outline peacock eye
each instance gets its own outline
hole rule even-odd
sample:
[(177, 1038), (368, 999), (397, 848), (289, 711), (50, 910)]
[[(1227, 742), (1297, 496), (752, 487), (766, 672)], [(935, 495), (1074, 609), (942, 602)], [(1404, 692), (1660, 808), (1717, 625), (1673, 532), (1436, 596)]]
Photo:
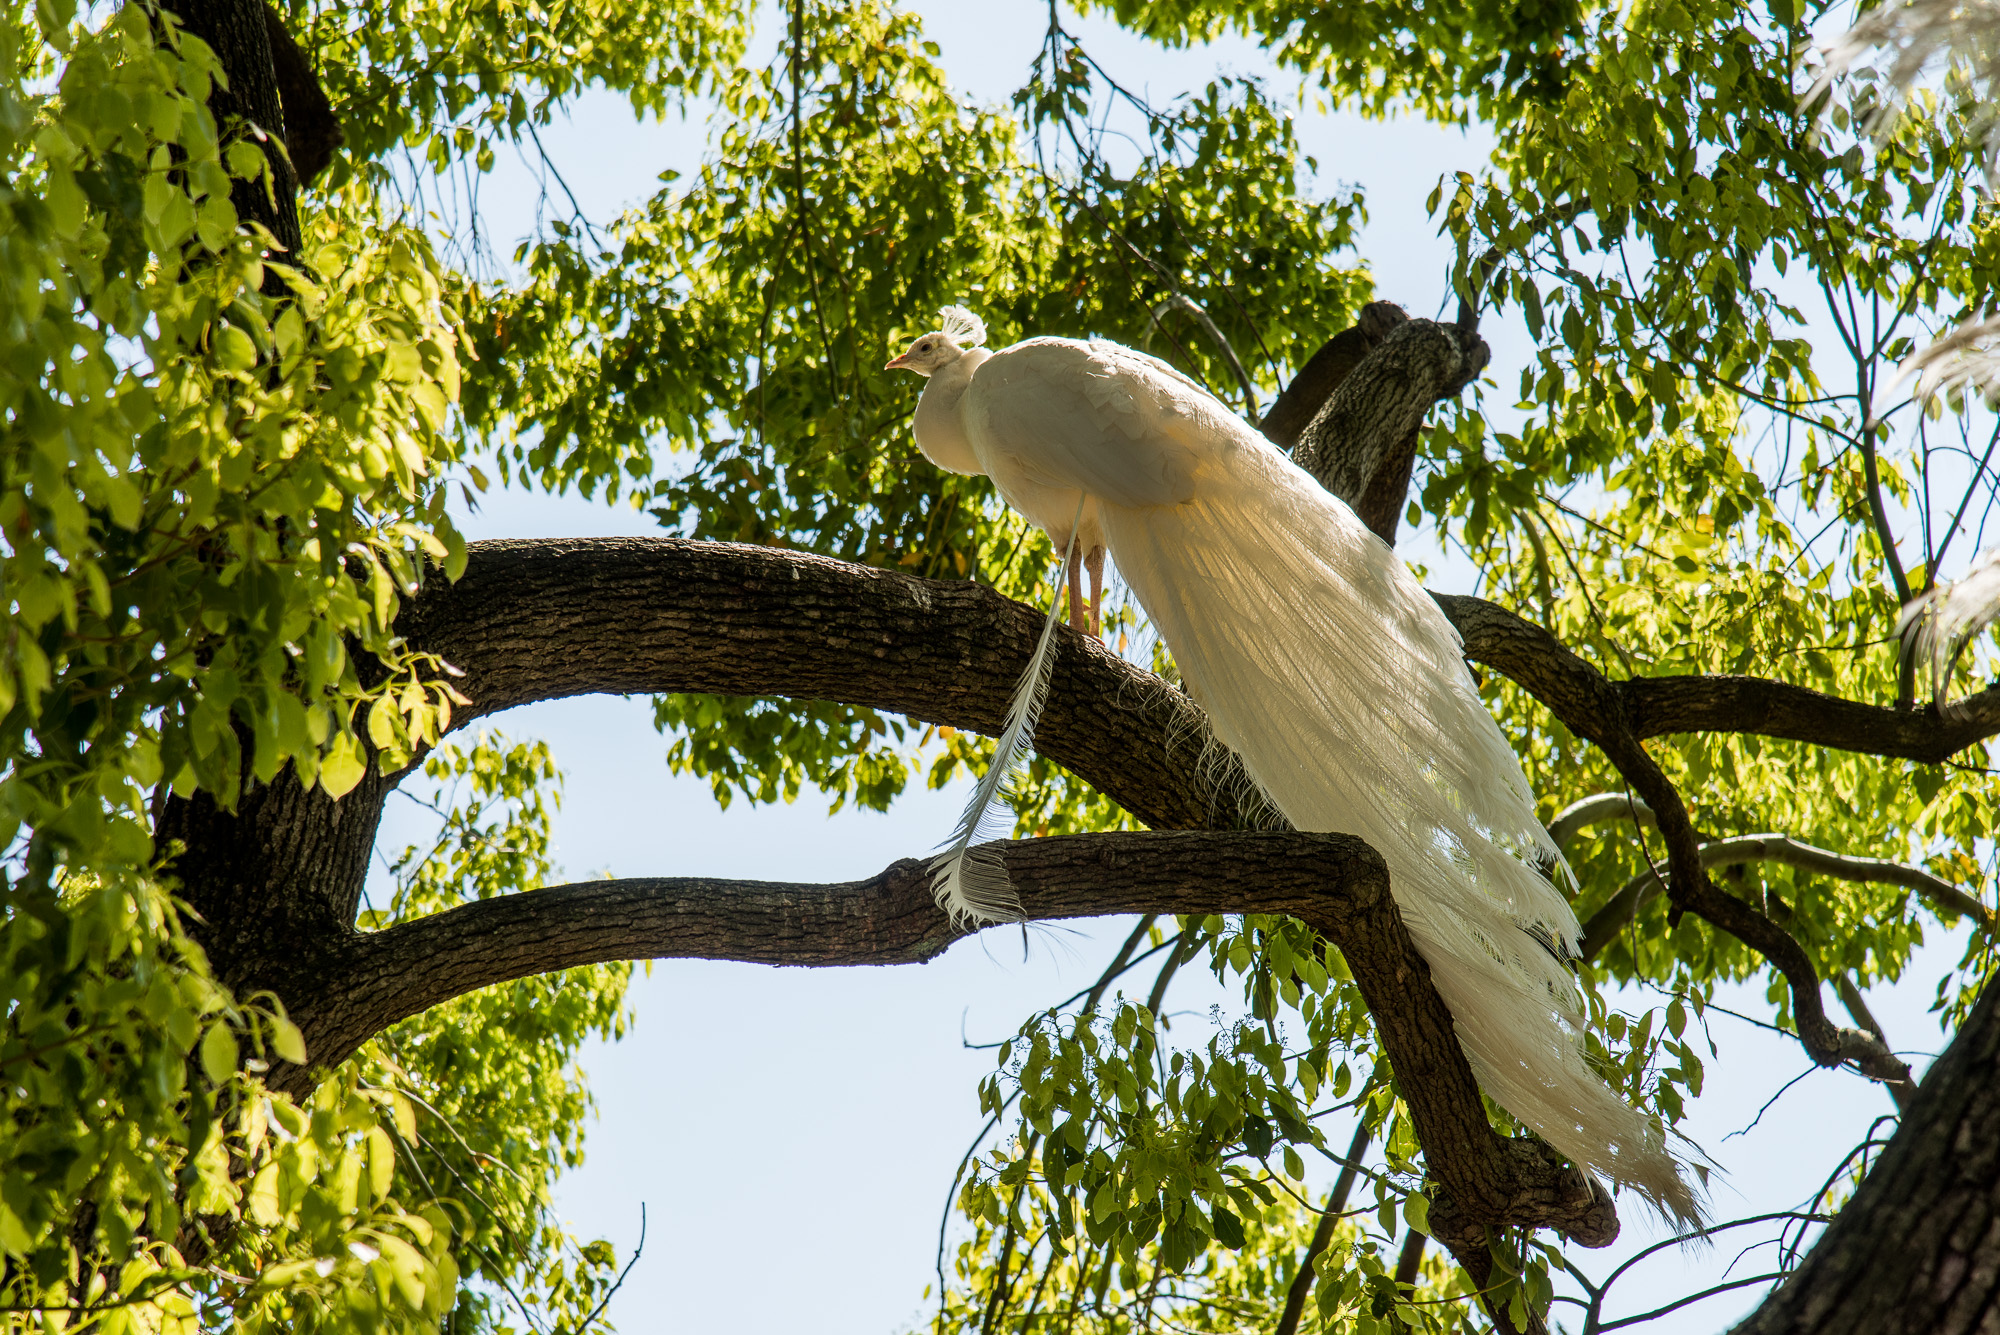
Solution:
[(920, 352), (927, 352), (931, 350), (931, 343), (927, 342), (920, 343), (917, 350)]

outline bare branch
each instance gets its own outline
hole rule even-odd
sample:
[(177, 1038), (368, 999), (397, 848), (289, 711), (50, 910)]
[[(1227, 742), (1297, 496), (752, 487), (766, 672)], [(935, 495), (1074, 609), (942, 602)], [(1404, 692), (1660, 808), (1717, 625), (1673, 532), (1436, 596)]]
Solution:
[(1552, 840), (1560, 847), (1564, 847), (1584, 828), (1608, 819), (1630, 819), (1643, 828), (1657, 828), (1657, 819), (1645, 803), (1626, 793), (1599, 793), (1580, 799), (1559, 813), (1548, 827)]
[(1359, 1120), (1340, 1172), (1316, 1223), (1315, 1230), (1299, 1261), (1299, 1267), (1287, 1290), (1286, 1301), (1273, 1335), (1296, 1335), (1306, 1301), (1310, 1297), (1316, 1281), (1316, 1260), (1330, 1245), (1335, 1227), (1346, 1212), (1348, 1199), (1370, 1140), (1369, 1126), (1365, 1117)]
[[(1759, 833), (1706, 842), (1699, 847), (1702, 867), (1711, 868), (1774, 862), (1852, 882), (1893, 884), (1916, 890), (1935, 910), (1972, 919), (1989, 938), (2000, 943), (2000, 926), (1991, 910), (1963, 890), (1919, 867), (1884, 860), (1856, 857), (1809, 845), (1782, 833)], [(1591, 918), (1584, 930), (1582, 952), (1586, 959), (1593, 957), (1664, 888), (1653, 870), (1640, 873)]]
[[(1834, 974), (1832, 979), (1837, 994), (1853, 1019), (1862, 1030), (1872, 1034), (1886, 1050), (1890, 1046), (1884, 1030), (1867, 1005), (1863, 995), (1849, 973), (1843, 970)], [(1916, 1089), (1914, 1078), (1898, 1083), (1884, 1082), (1900, 1113), (1907, 1111)]]
[(1231, 368), (1244, 399), (1244, 417), (1254, 426), (1258, 421), (1258, 401), (1254, 384), (1228, 338), (1203, 307), (1177, 290), (1148, 311), (1152, 327), (1161, 326), (1164, 314), (1176, 310), (1192, 315), (1220, 349)]
[(1955, 704), (1948, 717), (1932, 709), (1902, 710), (1864, 704), (1782, 682), (1729, 674), (1698, 674), (1610, 681), (1541, 626), (1486, 600), (1467, 596), (1433, 594), (1464, 639), (1467, 657), (1502, 672), (1547, 705), (1571, 731), (1587, 738), (1621, 722), (1638, 739), (1675, 733), (1714, 732), (1751, 733), (1861, 753), (1938, 763), (2000, 732), (2000, 688), (1990, 688)]

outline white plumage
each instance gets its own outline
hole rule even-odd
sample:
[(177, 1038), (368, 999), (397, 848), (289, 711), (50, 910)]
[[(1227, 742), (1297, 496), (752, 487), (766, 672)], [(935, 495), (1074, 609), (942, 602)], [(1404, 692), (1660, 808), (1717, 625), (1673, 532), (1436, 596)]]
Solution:
[[(1580, 931), (1566, 900), (1532, 863), (1569, 871), (1541, 825), (1519, 761), (1475, 692), (1456, 631), (1395, 555), (1339, 501), (1198, 385), (1157, 359), (1112, 343), (1040, 338), (988, 353), (977, 318), (950, 307), (944, 330), (923, 336), (890, 364), (928, 376), (914, 422), (919, 448), (941, 468), (990, 476), (1006, 500), (1064, 548), (1103, 545), (1173, 653), (1189, 693), (1276, 807), (1300, 830), (1355, 833), (1384, 855), (1399, 908), (1449, 1008), (1474, 1072), (1493, 1099), (1575, 1161), (1635, 1188), (1659, 1208), (1692, 1218), (1695, 1201), (1652, 1123), (1605, 1086), (1583, 1059), (1579, 997), (1568, 963)], [(952, 898), (954, 853), (936, 864), (940, 902), (952, 913), (991, 920), (1019, 916), (1019, 902), (987, 885), (982, 904)]]

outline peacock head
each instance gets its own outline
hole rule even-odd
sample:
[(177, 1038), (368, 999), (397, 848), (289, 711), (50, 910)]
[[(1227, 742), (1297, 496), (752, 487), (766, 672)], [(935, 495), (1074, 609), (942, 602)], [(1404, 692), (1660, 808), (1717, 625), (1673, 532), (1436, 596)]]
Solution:
[(967, 350), (983, 343), (986, 335), (983, 321), (964, 307), (950, 306), (941, 310), (942, 327), (915, 340), (905, 352), (887, 363), (884, 369), (909, 369), (927, 378), (958, 359)]

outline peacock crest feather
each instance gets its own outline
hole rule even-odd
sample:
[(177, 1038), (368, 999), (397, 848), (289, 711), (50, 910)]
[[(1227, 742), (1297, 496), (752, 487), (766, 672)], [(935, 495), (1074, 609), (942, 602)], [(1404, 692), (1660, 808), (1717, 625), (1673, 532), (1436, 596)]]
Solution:
[(986, 327), (982, 319), (965, 307), (954, 305), (943, 308), (939, 313), (942, 321), (941, 332), (961, 348), (970, 348), (982, 345), (987, 337)]

